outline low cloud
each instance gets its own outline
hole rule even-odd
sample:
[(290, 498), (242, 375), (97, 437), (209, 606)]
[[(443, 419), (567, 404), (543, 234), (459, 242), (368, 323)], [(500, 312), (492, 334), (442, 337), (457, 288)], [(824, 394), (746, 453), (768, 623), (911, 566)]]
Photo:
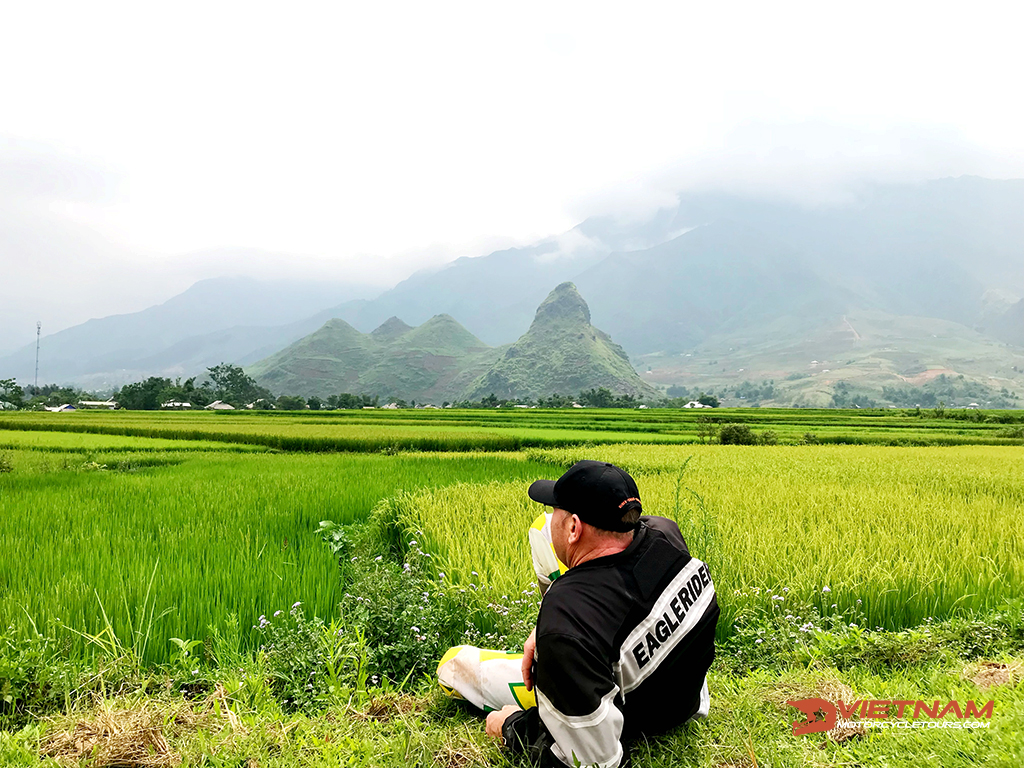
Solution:
[(750, 121), (729, 132), (719, 147), (681, 158), (647, 174), (638, 175), (581, 200), (571, 209), (574, 216), (609, 215), (622, 221), (643, 220), (659, 209), (674, 206), (680, 192), (720, 192), (791, 202), (810, 207), (843, 205), (854, 201), (870, 185), (889, 183), (913, 183), (950, 176), (977, 175), (998, 178), (1024, 178), (1024, 159), (980, 148), (953, 128), (909, 126), (876, 130), (816, 121), (788, 124), (776, 124)]

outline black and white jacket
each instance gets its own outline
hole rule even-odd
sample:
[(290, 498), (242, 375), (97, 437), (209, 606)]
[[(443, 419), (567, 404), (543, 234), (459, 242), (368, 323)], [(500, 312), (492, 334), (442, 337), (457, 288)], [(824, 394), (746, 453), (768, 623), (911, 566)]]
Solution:
[(609, 768), (628, 765), (628, 741), (641, 734), (652, 735), (708, 713), (707, 673), (714, 656), (714, 639), (719, 610), (708, 566), (690, 555), (676, 523), (664, 518), (644, 516), (632, 542), (623, 552), (582, 563), (556, 579), (543, 599), (537, 623), (536, 688), (538, 708), (513, 714), (506, 720), (503, 733), (507, 747), (529, 750), (542, 766), (594, 765)]

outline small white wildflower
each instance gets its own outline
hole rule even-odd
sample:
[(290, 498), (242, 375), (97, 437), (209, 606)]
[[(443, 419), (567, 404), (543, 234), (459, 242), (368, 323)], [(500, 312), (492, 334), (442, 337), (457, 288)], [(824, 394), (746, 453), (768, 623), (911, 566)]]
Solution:
[(293, 610), (301, 606), (303, 604), (300, 602), (295, 602), (292, 606), (292, 610)]
[(199, 674), (199, 670), (198, 669), (194, 669), (192, 672), (193, 677), (194, 676), (196, 676)]
[(830, 587), (826, 586), (825, 585), (822, 589), (822, 593), (830, 593), (831, 591)]
[(374, 560), (376, 561), (374, 562), (379, 562), (383, 560), (382, 556), (377, 556)]
[(755, 644), (759, 644), (763, 642), (764, 641), (760, 638), (758, 638), (755, 640)]
[(279, 617), (282, 613), (282, 611), (281, 610), (277, 610), (273, 615), (275, 617)]
[(443, 572), (439, 572), (439, 579), (443, 580), (445, 577), (445, 573)]

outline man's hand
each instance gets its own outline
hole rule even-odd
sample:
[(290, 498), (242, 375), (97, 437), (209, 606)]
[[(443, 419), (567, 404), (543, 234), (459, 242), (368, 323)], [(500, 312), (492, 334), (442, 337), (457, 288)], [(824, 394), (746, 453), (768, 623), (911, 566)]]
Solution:
[(534, 629), (525, 643), (521, 669), (523, 680), (528, 691), (532, 691), (534, 686), (534, 682), (532, 674), (532, 667), (534, 660), (536, 648), (536, 629)]
[(506, 719), (512, 714), (521, 711), (519, 707), (512, 705), (507, 705), (500, 710), (489, 713), (486, 719), (486, 734), (493, 738), (502, 739), (502, 729)]

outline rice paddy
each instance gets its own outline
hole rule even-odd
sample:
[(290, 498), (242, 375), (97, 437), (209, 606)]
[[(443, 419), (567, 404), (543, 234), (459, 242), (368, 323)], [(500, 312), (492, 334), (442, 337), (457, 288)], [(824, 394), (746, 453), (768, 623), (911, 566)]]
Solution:
[[(720, 641), (754, 643), (746, 618), (769, 609), (784, 623), (789, 612), (839, 620), (812, 645), (802, 645), (796, 623), (788, 632), (798, 656), (760, 657), (753, 672), (735, 673), (724, 655), (711, 671), (712, 719), (637, 748), (644, 765), (755, 765), (1020, 764), (1021, 686), (1006, 684), (981, 693), (956, 654), (975, 662), (984, 647), (1016, 652), (1024, 578), (1024, 455), (1011, 412), (962, 421), (883, 412), (748, 411), (712, 413), (720, 425), (731, 419), (777, 433), (779, 445), (700, 445), (703, 414), (677, 412), (423, 411), (276, 414), (82, 413), (0, 415), (0, 628), (0, 718), (17, 712), (17, 696), (44, 695), (69, 662), (89, 670), (82, 697), (103, 696), (109, 660), (129, 658), (141, 672), (132, 700), (151, 707), (150, 676), (164, 671), (185, 701), (199, 690), (240, 715), (250, 732), (199, 732), (180, 748), (187, 764), (394, 764), (507, 765), (492, 745), (485, 745), (479, 722), (440, 703), (428, 678), (387, 681), (381, 698), (345, 682), (325, 715), (297, 716), (276, 698), (258, 625), (297, 604), (332, 628), (350, 595), (346, 565), (321, 538), (321, 520), (388, 541), (351, 540), (368, 552), (424, 553), (431, 596), (456, 593), (463, 610), (529, 610), (536, 600), (525, 529), (541, 509), (525, 496), (530, 480), (556, 477), (578, 459), (593, 458), (618, 463), (636, 476), (646, 512), (676, 519), (694, 554), (709, 562), (721, 605)], [(866, 697), (995, 699), (998, 716), (989, 732), (875, 733), (843, 744), (791, 736), (786, 699), (833, 690), (840, 682)], [(939, 647), (918, 666), (892, 662), (863, 664), (863, 648), (927, 647), (931, 630), (970, 640), (944, 655)], [(44, 751), (42, 720), (15, 735), (0, 729), (0, 764), (34, 765)], [(52, 639), (58, 655), (48, 672), (27, 667), (37, 635)], [(390, 721), (377, 718), (390, 686), (401, 686), (409, 708)], [(1019, 659), (985, 663), (1015, 679)], [(182, 647), (197, 647), (195, 667), (182, 661)], [(362, 636), (339, 638), (339, 648), (358, 648)], [(357, 681), (366, 655), (348, 658)], [(404, 584), (401, 558), (387, 572)], [(272, 760), (265, 734), (280, 734)], [(318, 735), (292, 740), (290, 728)]]
[[(722, 598), (723, 620), (719, 630), (728, 634), (731, 618), (753, 602), (794, 598), (815, 604), (825, 616), (857, 607), (871, 625), (895, 630), (964, 611), (990, 609), (1020, 594), (1024, 569), (1024, 453), (1014, 448), (908, 448), (809, 446), (780, 449), (739, 446), (618, 446), (599, 448), (534, 451), (529, 454), (564, 468), (583, 458), (601, 458), (628, 468), (637, 479), (646, 512), (676, 519), (694, 554), (709, 562)], [(540, 509), (526, 497), (522, 485), (515, 482), (463, 483), (408, 495), (397, 502), (408, 528), (419, 530), (451, 579), (490, 585), (501, 594), (517, 594), (534, 580), (523, 531)]]
[(531, 447), (556, 447), (582, 444), (683, 444), (704, 442), (707, 431), (731, 423), (748, 423), (756, 433), (771, 431), (781, 445), (806, 442), (809, 434), (818, 443), (893, 445), (1024, 445), (1019, 426), (1024, 416), (1014, 411), (960, 411), (955, 418), (940, 418), (932, 411), (875, 410), (871, 411), (802, 410), (786, 409), (647, 410), (507, 409), (362, 410), (323, 412), (223, 412), (173, 413), (88, 411), (61, 413), (21, 413), (0, 415), (0, 430), (40, 430), (256, 445), (287, 451), (310, 452), (401, 450), (452, 451), (516, 451)]
[[(109, 623), (113, 632), (135, 634), (142, 616), (160, 616), (148, 630), (147, 658), (162, 659), (170, 637), (201, 637), (232, 615), (249, 626), (260, 616), (302, 602), (319, 615), (332, 615), (342, 588), (335, 563), (316, 532), (320, 520), (347, 523), (364, 519), (376, 504), (391, 503), (409, 538), (416, 534), (452, 577), (515, 595), (532, 580), (523, 531), (539, 510), (523, 493), (528, 479), (555, 476), (579, 458), (603, 458), (636, 474), (648, 512), (676, 518), (695, 553), (712, 563), (728, 620), (750, 603), (786, 593), (810, 601), (824, 612), (860, 605), (873, 626), (900, 628), (965, 610), (988, 608), (1020, 592), (1024, 579), (1024, 457), (1019, 448), (982, 446), (903, 448), (864, 445), (694, 446), (693, 414), (624, 412), (359, 412), (325, 415), (80, 413), (7, 415), (0, 433), (0, 459), (12, 472), (0, 473), (0, 622), (66, 628), (93, 636)], [(832, 412), (833, 429), (861, 429), (865, 440), (912, 418)], [(765, 412), (763, 424), (807, 427), (822, 420), (821, 414)], [(600, 441), (639, 437), (641, 426), (651, 439), (687, 440), (686, 445)], [(402, 449), (427, 443), (438, 451), (413, 454)], [(350, 452), (325, 453), (332, 444)]]
[(529, 478), (543, 469), (510, 455), (254, 455), (217, 451), (146, 455), (160, 467), (139, 463), (138, 454), (99, 454), (91, 460), (78, 453), (13, 452), (12, 471), (0, 473), (0, 622), (52, 633), (71, 631), (78, 649), (86, 647), (82, 634), (96, 636), (109, 627), (124, 642), (138, 643), (138, 654), (151, 661), (166, 660), (170, 652), (169, 637), (202, 638), (234, 615), (247, 628), (260, 617), (302, 602), (315, 615), (330, 616), (335, 610), (342, 590), (337, 563), (317, 533), (320, 520), (347, 523), (363, 519), (380, 499), (398, 491), (495, 476)]

